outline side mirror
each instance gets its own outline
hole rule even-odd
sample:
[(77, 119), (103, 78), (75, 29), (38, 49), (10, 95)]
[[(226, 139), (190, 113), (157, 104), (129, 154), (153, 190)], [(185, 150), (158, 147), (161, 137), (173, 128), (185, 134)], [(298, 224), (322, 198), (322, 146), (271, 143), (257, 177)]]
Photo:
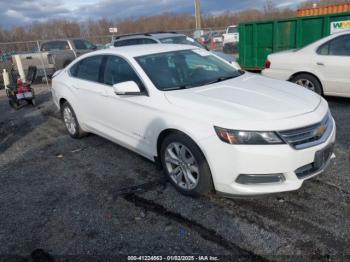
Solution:
[(128, 81), (119, 83), (113, 85), (113, 89), (116, 95), (142, 95), (143, 93), (140, 89), (138, 85), (133, 81)]

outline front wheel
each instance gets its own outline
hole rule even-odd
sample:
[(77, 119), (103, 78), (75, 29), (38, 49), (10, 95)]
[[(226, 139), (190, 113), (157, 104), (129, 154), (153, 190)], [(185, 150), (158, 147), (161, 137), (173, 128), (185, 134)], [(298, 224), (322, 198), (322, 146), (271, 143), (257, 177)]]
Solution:
[(203, 154), (194, 141), (184, 134), (180, 133), (174, 133), (167, 136), (164, 140), (161, 146), (161, 158), (162, 164), (165, 174), (176, 189), (183, 194), (191, 196), (199, 196), (208, 193), (213, 190), (213, 185), (212, 178), (209, 166)]

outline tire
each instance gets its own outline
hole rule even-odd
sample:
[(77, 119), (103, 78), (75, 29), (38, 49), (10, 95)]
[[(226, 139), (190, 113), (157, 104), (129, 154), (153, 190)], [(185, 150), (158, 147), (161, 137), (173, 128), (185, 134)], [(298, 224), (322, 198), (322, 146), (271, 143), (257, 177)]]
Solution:
[(213, 185), (212, 178), (209, 166), (202, 152), (195, 142), (183, 133), (177, 132), (179, 133), (172, 133), (165, 138), (162, 143), (160, 153), (162, 166), (165, 174), (175, 188), (181, 193), (188, 196), (197, 197), (213, 191)]
[(36, 105), (36, 101), (34, 97), (30, 102), (30, 103), (34, 108)]
[(64, 102), (61, 107), (61, 112), (63, 121), (67, 130), (67, 131), (71, 137), (77, 139), (82, 137), (86, 135), (86, 134), (81, 128), (78, 121), (75, 113), (72, 107), (71, 106), (68, 102)]
[(292, 82), (299, 85), (304, 87), (320, 95), (323, 95), (323, 91), (322, 86), (318, 79), (312, 75), (308, 74), (300, 74), (292, 78), (291, 82)]

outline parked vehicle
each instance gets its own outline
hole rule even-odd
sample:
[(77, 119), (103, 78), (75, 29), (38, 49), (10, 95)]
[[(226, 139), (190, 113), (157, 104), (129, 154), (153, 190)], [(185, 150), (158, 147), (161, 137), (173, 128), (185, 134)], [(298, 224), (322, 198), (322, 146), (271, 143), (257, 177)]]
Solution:
[(198, 39), (198, 40), (202, 45), (206, 45), (210, 44), (210, 39), (211, 41), (210, 34), (211, 33), (206, 33), (208, 34), (205, 34)]
[(278, 79), (291, 81), (307, 88), (321, 95), (343, 96), (350, 97), (350, 31), (348, 32), (335, 34), (322, 39), (304, 48), (295, 50), (287, 51), (269, 55), (266, 62), (266, 69), (262, 71), (263, 75)]
[[(185, 35), (174, 32), (156, 32), (154, 33), (135, 34), (127, 35), (123, 35), (115, 37), (112, 42), (113, 46), (116, 47), (135, 45), (146, 44), (156, 44), (154, 43), (162, 44), (160, 43), (167, 44), (181, 44), (190, 45), (201, 48), (208, 49), (192, 38)], [(234, 56), (230, 56), (218, 51), (211, 51), (211, 52), (232, 64), (234, 66), (238, 69), (240, 69), (240, 67), (236, 60)]]
[(223, 51), (225, 53), (236, 53), (237, 51), (237, 46), (239, 42), (239, 36), (238, 27), (237, 25), (233, 25), (228, 27), (227, 26), (226, 32), (222, 35)]
[(264, 69), (266, 59), (269, 54), (303, 47), (320, 39), (331, 34), (350, 28), (350, 12), (345, 13), (329, 14), (326, 15), (301, 17), (278, 20), (241, 23), (239, 26), (240, 39), (239, 46), (239, 63), (242, 68), (249, 70), (260, 70)]
[(219, 32), (211, 32), (210, 35), (210, 41), (213, 41), (215, 43), (222, 43), (223, 41), (223, 34)]
[(21, 79), (17, 79), (17, 75), (12, 69), (10, 84), (5, 88), (7, 96), (9, 100), (9, 105), (16, 110), (17, 110), (21, 107), (26, 104), (30, 104), (33, 106), (37, 105), (36, 104), (35, 99), (35, 94), (34, 90), (31, 86), (32, 83), (36, 76), (37, 69), (34, 67), (30, 67), (28, 71), (28, 74), (26, 78), (29, 81), (24, 83)]
[(275, 80), (237, 70), (221, 59), (203, 49), (186, 45), (172, 45), (146, 45), (106, 49), (87, 54), (79, 58), (53, 78), (52, 87), (53, 102), (61, 110), (68, 133), (74, 138), (79, 138), (87, 132), (95, 133), (134, 151), (162, 166), (166, 175), (177, 190), (187, 195), (199, 195), (213, 190), (223, 193), (237, 195), (253, 195), (295, 190), (301, 187), (304, 180), (319, 174), (326, 168), (333, 155), (332, 151), (335, 138), (335, 123), (329, 110), (327, 102), (320, 96), (306, 89), (292, 83)]
[(70, 39), (54, 40), (46, 41), (41, 43), (39, 52), (32, 53), (18, 54), (13, 56), (13, 61), (15, 65), (15, 68), (19, 71), (23, 70), (24, 73), (27, 72), (30, 66), (35, 66), (38, 70), (37, 76), (44, 76), (44, 68), (48, 76), (52, 76), (55, 71), (63, 68), (66, 66), (76, 58), (82, 54), (95, 50), (96, 46), (84, 39), (80, 39)]

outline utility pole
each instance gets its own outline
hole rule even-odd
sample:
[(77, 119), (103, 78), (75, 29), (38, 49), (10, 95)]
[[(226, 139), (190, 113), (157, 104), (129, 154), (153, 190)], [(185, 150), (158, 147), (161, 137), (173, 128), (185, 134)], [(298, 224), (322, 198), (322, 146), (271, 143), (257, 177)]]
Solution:
[(195, 15), (196, 27), (197, 31), (199, 29), (201, 29), (201, 15), (200, 4), (200, 0), (195, 0)]

